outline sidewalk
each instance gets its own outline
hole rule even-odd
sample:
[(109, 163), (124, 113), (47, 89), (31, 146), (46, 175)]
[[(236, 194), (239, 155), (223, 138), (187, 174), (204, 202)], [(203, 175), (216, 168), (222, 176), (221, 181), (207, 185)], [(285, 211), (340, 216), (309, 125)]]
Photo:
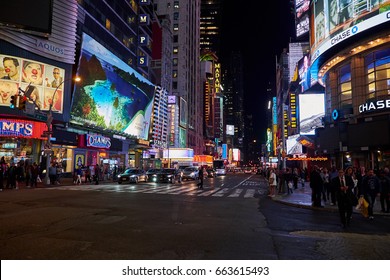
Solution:
[[(317, 207), (312, 207), (311, 194), (311, 190), (309, 182), (305, 182), (304, 188), (299, 184), (298, 189), (294, 189), (292, 194), (278, 194), (274, 197), (271, 198), (277, 202), (287, 204), (293, 206), (304, 208), (337, 212), (338, 210), (337, 205), (330, 205), (328, 200), (326, 203), (322, 201), (323, 208)], [(374, 215), (383, 215), (390, 216), (390, 213), (383, 213), (380, 211), (381, 209), (379, 197), (377, 197), (374, 206)], [(353, 207), (353, 211), (357, 213), (361, 213), (360, 212)]]

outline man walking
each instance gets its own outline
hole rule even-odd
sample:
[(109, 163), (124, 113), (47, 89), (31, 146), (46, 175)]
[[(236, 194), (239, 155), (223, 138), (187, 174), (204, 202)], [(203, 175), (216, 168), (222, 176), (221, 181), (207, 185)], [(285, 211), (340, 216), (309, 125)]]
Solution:
[(353, 202), (352, 204), (351, 197), (354, 195), (352, 191), (354, 186), (354, 183), (351, 176), (345, 176), (344, 172), (341, 168), (338, 172), (339, 176), (332, 179), (332, 186), (335, 190), (336, 194), (337, 202), (340, 218), (343, 228), (349, 226), (352, 214)]

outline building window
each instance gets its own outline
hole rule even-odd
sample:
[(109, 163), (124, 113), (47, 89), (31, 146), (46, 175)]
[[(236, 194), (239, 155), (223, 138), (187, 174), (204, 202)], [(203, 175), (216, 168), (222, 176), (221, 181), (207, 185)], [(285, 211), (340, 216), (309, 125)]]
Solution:
[(176, 69), (175, 71), (174, 69), (172, 77), (175, 78), (177, 78), (178, 74)]
[(178, 47), (174, 47), (173, 49), (173, 53), (176, 54), (178, 53)]
[(172, 85), (173, 89), (175, 89), (176, 91), (178, 84), (177, 82), (173, 82)]
[(174, 24), (173, 27), (173, 28), (174, 31), (178, 31), (179, 29), (179, 25), (178, 24)]
[(178, 60), (179, 59), (175, 58), (173, 60), (173, 66), (177, 66), (178, 64)]
[(107, 30), (111, 30), (111, 23), (109, 19), (106, 19), (105, 24)]
[(174, 7), (175, 9), (179, 9), (179, 1), (174, 1)]
[(342, 66), (339, 70), (339, 91), (338, 89), (339, 95), (339, 108), (348, 107), (352, 106), (352, 95), (351, 74), (351, 68), (350, 64), (349, 64)]
[(365, 57), (365, 69), (367, 77), (368, 99), (377, 99), (381, 97), (390, 95), (390, 49), (385, 49), (371, 53)]
[(179, 13), (178, 12), (174, 12), (173, 16), (174, 20), (178, 20), (179, 18)]

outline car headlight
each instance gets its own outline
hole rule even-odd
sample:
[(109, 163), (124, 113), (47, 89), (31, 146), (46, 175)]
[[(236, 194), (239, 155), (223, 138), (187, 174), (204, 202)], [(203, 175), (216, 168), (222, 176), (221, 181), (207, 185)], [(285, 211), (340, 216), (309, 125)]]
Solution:
[(167, 175), (168, 178), (170, 178), (174, 175)]
[(121, 178), (121, 175), (116, 176), (119, 178)]

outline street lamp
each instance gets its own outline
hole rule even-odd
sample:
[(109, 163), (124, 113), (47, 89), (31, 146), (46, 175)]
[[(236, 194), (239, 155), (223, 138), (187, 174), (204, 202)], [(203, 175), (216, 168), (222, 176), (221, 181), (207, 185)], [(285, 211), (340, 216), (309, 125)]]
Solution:
[(49, 105), (49, 110), (47, 114), (47, 119), (46, 123), (47, 127), (47, 139), (45, 147), (46, 159), (46, 165), (45, 184), (50, 185), (49, 169), (51, 161), (51, 155), (52, 149), (51, 138), (52, 132), (51, 128), (53, 119), (52, 113), (52, 109), (54, 105), (54, 98), (57, 91), (64, 83), (68, 81), (73, 80), (77, 82), (81, 81), (80, 77), (74, 77), (76, 78), (65, 79), (56, 87), (53, 93), (50, 104)]

